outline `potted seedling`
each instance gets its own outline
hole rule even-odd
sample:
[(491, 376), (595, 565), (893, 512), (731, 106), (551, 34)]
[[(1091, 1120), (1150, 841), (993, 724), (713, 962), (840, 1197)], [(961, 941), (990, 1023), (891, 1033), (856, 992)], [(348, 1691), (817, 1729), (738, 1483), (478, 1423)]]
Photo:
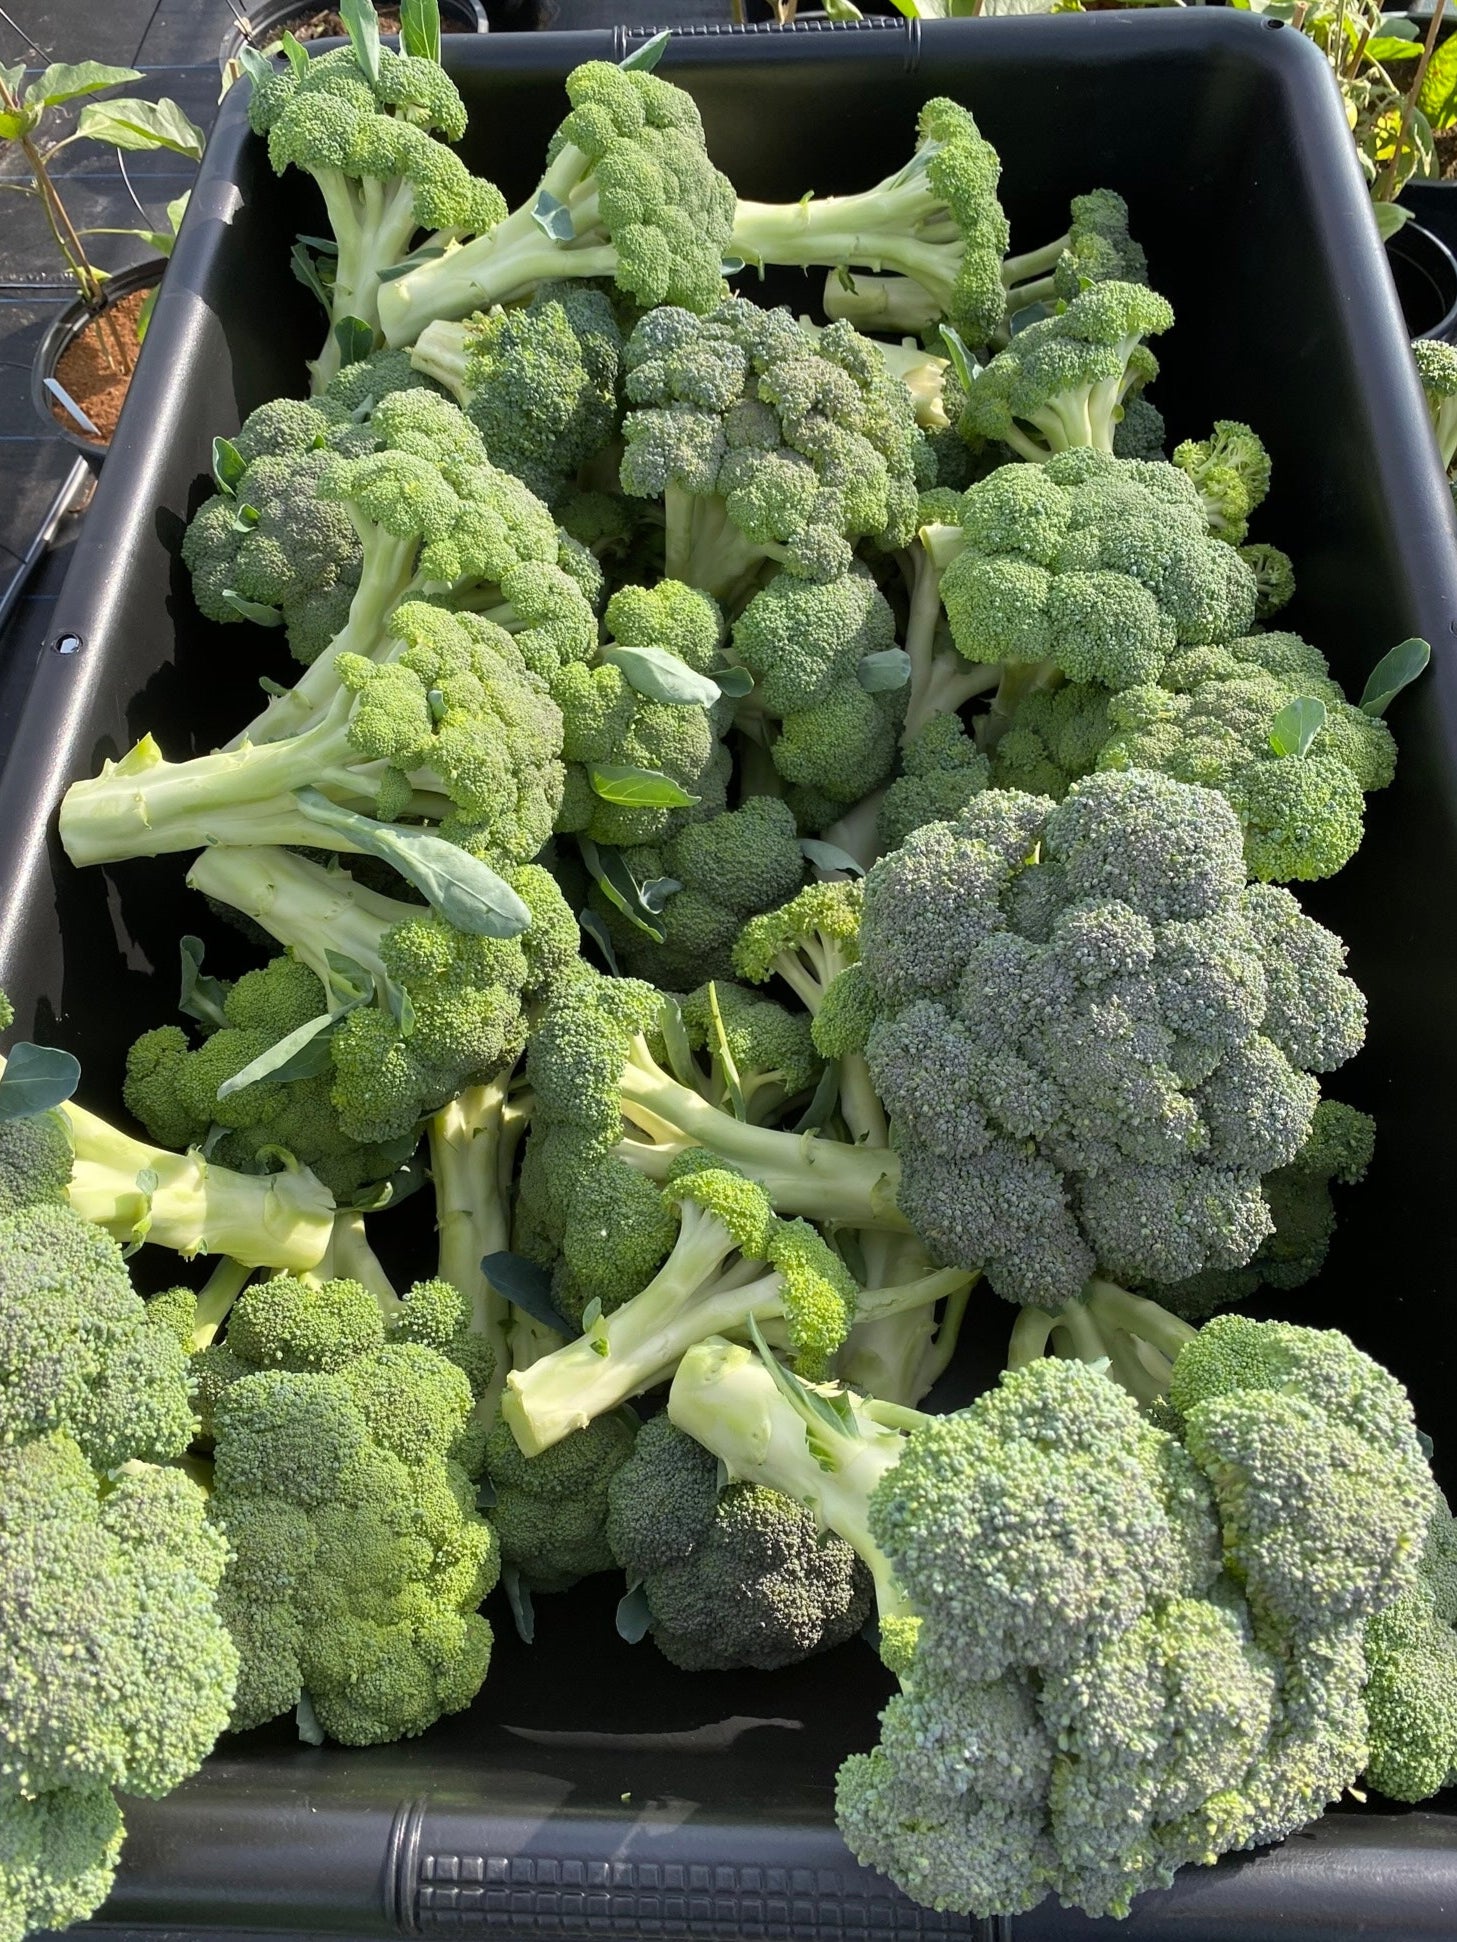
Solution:
[[(346, 37), (348, 30), (341, 7), (326, 0), (234, 0), (228, 0), (235, 17), (223, 37), (219, 51), (219, 65), (226, 76), (246, 46), (270, 55), (281, 51), (285, 31), (298, 43)], [(483, 0), (439, 0), (440, 26), (442, 33), (475, 33), (488, 31), (489, 14), (498, 14), (500, 26), (522, 11), (524, 0), (492, 0), (489, 9)], [(401, 7), (386, 3), (378, 6), (379, 30), (382, 35), (399, 35), (401, 28)]]
[[(26, 179), (0, 181), (0, 188), (32, 198), (40, 207), (58, 253), (77, 290), (76, 300), (61, 312), (43, 338), (33, 366), (32, 394), (44, 420), (89, 454), (99, 458), (108, 446), (150, 313), (151, 294), (165, 266), (183, 198), (169, 208), (167, 230), (106, 231), (78, 229), (67, 209), (54, 172), (55, 159), (75, 141), (96, 141), (120, 151), (169, 151), (197, 161), (206, 138), (174, 101), (92, 98), (141, 77), (139, 70), (89, 62), (51, 65), (27, 84), (23, 65), (0, 69), (0, 143), (19, 151)], [(156, 259), (114, 275), (94, 263), (86, 237), (107, 232), (140, 235), (157, 251)], [(52, 112), (83, 102), (69, 132), (52, 136), (44, 127)]]

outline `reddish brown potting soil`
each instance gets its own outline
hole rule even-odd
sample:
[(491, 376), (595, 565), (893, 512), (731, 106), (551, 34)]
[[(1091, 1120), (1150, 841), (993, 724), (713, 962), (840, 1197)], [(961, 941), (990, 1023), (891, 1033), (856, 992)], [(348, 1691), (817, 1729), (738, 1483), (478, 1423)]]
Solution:
[[(302, 10), (297, 17), (284, 21), (274, 32), (290, 31), (298, 41), (344, 36), (347, 30), (339, 12), (331, 8), (312, 11)], [(398, 10), (382, 6), (378, 10), (380, 32), (389, 35), (398, 34), (400, 26)], [(470, 31), (459, 21), (441, 16), (441, 29), (446, 33)]]
[[(138, 289), (107, 308), (101, 319), (91, 320), (63, 352), (55, 371), (56, 379), (93, 422), (105, 443), (112, 438), (138, 353), (137, 318), (148, 292)], [(58, 422), (74, 434), (80, 429), (54, 399), (50, 407)]]

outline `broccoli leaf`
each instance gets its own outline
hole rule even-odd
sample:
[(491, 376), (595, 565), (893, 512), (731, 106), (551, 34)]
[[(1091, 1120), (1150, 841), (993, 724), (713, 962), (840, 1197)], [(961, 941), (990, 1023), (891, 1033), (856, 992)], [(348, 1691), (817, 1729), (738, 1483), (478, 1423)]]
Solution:
[(540, 1324), (568, 1337), (577, 1332), (560, 1313), (551, 1300), (551, 1279), (549, 1273), (537, 1263), (522, 1255), (508, 1251), (499, 1251), (484, 1256), (480, 1265), (483, 1273), (494, 1288), (510, 1302)]
[(619, 63), (620, 68), (629, 71), (651, 71), (657, 67), (665, 51), (671, 36), (670, 30), (664, 29), (654, 35), (637, 48), (628, 53)]
[(80, 1078), (80, 1065), (73, 1055), (53, 1047), (44, 1047), (24, 1042), (12, 1048), (0, 1079), (0, 1122), (33, 1116), (53, 1109), (73, 1097)]
[(815, 838), (801, 838), (798, 846), (809, 862), (819, 869), (827, 872), (836, 871), (858, 876), (865, 875), (864, 867), (849, 853), (839, 846)]
[(216, 1093), (219, 1102), (250, 1085), (267, 1078), (284, 1083), (317, 1076), (329, 1070), (332, 1063), (330, 1041), (348, 1011), (324, 1013), (298, 1027), (220, 1084)]
[(221, 980), (203, 974), (204, 944), (196, 936), (186, 935), (180, 941), (180, 987), (178, 1008), (182, 1013), (210, 1026), (221, 1028), (228, 1024), (224, 1008), (225, 988)]
[(714, 680), (697, 672), (676, 656), (661, 648), (617, 645), (608, 650), (602, 658), (619, 667), (631, 687), (647, 698), (664, 704), (710, 708), (720, 699), (722, 690)]
[(372, 86), (378, 83), (380, 69), (380, 42), (378, 17), (371, 0), (341, 0), (339, 11), (359, 65)]
[(400, 15), (401, 45), (403, 53), (439, 63), (441, 51), (441, 26), (438, 0), (402, 0)]
[(911, 662), (908, 653), (901, 647), (893, 647), (864, 655), (857, 666), (857, 676), (860, 686), (868, 693), (893, 691), (907, 684), (911, 674)]
[(1380, 718), (1397, 694), (1425, 671), (1431, 659), (1431, 648), (1423, 638), (1412, 637), (1394, 647), (1378, 663), (1369, 676), (1358, 705), (1363, 713)]
[(639, 1583), (630, 1588), (619, 1602), (616, 1611), (616, 1628), (619, 1635), (629, 1644), (638, 1644), (651, 1630), (652, 1614), (643, 1586)]
[(371, 326), (357, 317), (349, 316), (337, 321), (333, 328), (333, 337), (340, 350), (341, 362), (345, 366), (362, 360), (370, 355), (375, 347), (375, 332)]
[(629, 807), (682, 808), (696, 805), (702, 798), (685, 791), (666, 774), (633, 765), (589, 764), (587, 773), (594, 792), (605, 801)]
[(212, 446), (212, 467), (214, 477), (221, 491), (232, 496), (247, 469), (247, 463), (236, 445), (226, 437), (215, 437)]
[(1277, 713), (1272, 721), (1268, 739), (1270, 747), (1277, 756), (1304, 757), (1328, 719), (1325, 703), (1315, 697), (1303, 696), (1292, 700)]

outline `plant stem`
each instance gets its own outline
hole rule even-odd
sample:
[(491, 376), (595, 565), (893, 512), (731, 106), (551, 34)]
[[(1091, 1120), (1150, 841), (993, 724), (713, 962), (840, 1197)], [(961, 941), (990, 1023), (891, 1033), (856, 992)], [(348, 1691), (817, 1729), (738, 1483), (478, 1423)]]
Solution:
[(1374, 199), (1393, 201), (1400, 188), (1399, 173), (1401, 158), (1406, 146), (1411, 121), (1433, 51), (1445, 8), (1445, 0), (1436, 0), (1430, 25), (1413, 80), (1403, 99), (1402, 113), (1392, 155), (1386, 171), (1384, 196), (1378, 191)]

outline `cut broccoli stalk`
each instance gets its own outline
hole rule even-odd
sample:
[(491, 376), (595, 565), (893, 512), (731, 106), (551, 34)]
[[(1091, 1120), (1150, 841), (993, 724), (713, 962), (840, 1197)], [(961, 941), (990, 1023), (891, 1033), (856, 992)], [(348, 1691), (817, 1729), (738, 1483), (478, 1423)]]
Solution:
[(337, 960), (350, 959), (383, 986), (389, 979), (379, 949), (385, 932), (402, 920), (419, 914), (420, 909), (363, 886), (342, 870), (331, 870), (283, 850), (259, 848), (211, 848), (196, 859), (187, 877), (188, 886), (251, 919), (310, 967), (328, 992), (332, 991)]
[(906, 748), (933, 716), (958, 712), (968, 701), (995, 688), (1002, 676), (1001, 667), (967, 661), (948, 640), (940, 599), (941, 575), (959, 547), (952, 528), (932, 527), (909, 548), (902, 562), (911, 595), (904, 644), (911, 665), (908, 702), (901, 743)]
[(1158, 1400), (1167, 1394), (1173, 1363), (1183, 1346), (1197, 1337), (1197, 1330), (1156, 1303), (1101, 1278), (1092, 1279), (1077, 1299), (1054, 1311), (1032, 1306), (1023, 1307), (1013, 1328), (1007, 1361), (1008, 1369), (1019, 1369), (1047, 1353), (1068, 1353), (1088, 1364), (1107, 1363), (1110, 1374), (1142, 1404)]
[(245, 1267), (268, 1267), (298, 1273), (314, 1268), (329, 1247), (335, 1211), (333, 1198), (309, 1170), (293, 1165), (270, 1175), (243, 1174), (212, 1165), (196, 1150), (180, 1155), (128, 1136), (70, 1101), (60, 1107), (72, 1137), (75, 1157), (68, 1198), (74, 1210), (124, 1243), (154, 1242), (188, 1258), (203, 1253), (226, 1255)]
[(775, 1375), (753, 1351), (717, 1337), (698, 1342), (681, 1359), (668, 1398), (670, 1421), (722, 1461), (730, 1479), (776, 1490), (811, 1509), (820, 1525), (849, 1544), (871, 1571), (882, 1630), (882, 1653), (890, 1662), (900, 1660), (907, 1633), (916, 1626), (886, 1557), (869, 1533), (869, 1498), (903, 1454), (905, 1434), (878, 1419), (903, 1413), (840, 1391), (835, 1400), (851, 1419), (852, 1428), (828, 1405), (822, 1412), (790, 1399), (795, 1390), (811, 1399), (821, 1393)]
[(440, 1278), (455, 1287), (471, 1304), (471, 1331), (488, 1342), (494, 1357), (494, 1372), (475, 1403), (476, 1418), (487, 1423), (493, 1419), (512, 1359), (509, 1337), (511, 1310), (509, 1301), (490, 1283), (481, 1265), (487, 1256), (507, 1251), (510, 1244), (509, 1204), (502, 1183), (508, 1181), (525, 1118), (508, 1113), (510, 1072), (469, 1089), (431, 1118), (428, 1129), (430, 1163), (436, 1199)]

